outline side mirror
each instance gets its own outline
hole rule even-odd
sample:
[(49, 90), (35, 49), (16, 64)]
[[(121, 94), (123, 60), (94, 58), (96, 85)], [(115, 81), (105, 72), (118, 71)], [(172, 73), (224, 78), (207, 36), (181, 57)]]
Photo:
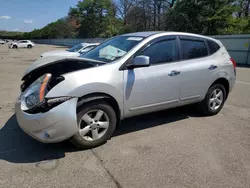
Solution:
[(133, 60), (132, 65), (129, 66), (129, 68), (143, 67), (147, 67), (150, 66), (150, 58), (148, 56), (140, 55), (141, 56), (136, 56)]

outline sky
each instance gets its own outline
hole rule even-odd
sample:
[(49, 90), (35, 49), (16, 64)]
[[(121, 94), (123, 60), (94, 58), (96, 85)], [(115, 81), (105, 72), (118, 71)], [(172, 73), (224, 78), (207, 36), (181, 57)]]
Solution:
[(0, 30), (29, 32), (35, 29), (39, 29), (54, 21), (67, 15), (69, 10), (70, 6), (73, 7), (77, 4), (78, 0), (0, 0)]

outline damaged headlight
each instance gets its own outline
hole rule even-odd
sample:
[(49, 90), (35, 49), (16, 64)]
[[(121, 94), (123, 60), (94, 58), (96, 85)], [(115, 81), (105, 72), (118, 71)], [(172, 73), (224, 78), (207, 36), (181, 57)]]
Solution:
[(40, 105), (44, 102), (44, 98), (48, 91), (47, 88), (47, 86), (51, 78), (51, 74), (45, 74), (39, 78), (28, 87), (21, 97), (21, 109), (24, 111), (26, 111), (36, 107)]
[(48, 73), (42, 76), (35, 81), (26, 89), (25, 90), (21, 96), (21, 109), (26, 112), (29, 113), (39, 113), (48, 111), (54, 107), (72, 98), (73, 97), (65, 97), (49, 98), (45, 98), (45, 97), (49, 90), (47, 89), (53, 87), (60, 82), (64, 80), (64, 78), (60, 76), (61, 77), (52, 78), (52, 75)]

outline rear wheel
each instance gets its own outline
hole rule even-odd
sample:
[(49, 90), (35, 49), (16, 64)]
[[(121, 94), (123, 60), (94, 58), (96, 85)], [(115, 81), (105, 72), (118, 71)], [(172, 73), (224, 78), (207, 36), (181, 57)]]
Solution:
[(14, 44), (13, 49), (17, 49), (18, 48), (16, 44), (15, 46)]
[(201, 111), (204, 115), (206, 115), (210, 116), (218, 114), (219, 112), (222, 108), (225, 102), (226, 98), (226, 92), (225, 87), (221, 84), (216, 84), (212, 86), (211, 86), (208, 91), (205, 98), (199, 105), (199, 107)]
[(70, 139), (73, 144), (78, 147), (83, 149), (96, 147), (105, 143), (112, 135), (115, 129), (117, 120), (116, 118), (116, 114), (112, 107), (107, 103), (104, 101), (98, 100), (100, 101), (95, 101), (84, 104), (83, 106), (80, 110), (77, 115), (78, 131), (79, 132)]

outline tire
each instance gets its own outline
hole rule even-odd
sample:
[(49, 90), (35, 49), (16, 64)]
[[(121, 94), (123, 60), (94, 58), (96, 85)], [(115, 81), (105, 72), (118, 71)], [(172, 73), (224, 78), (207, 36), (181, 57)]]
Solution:
[(32, 48), (32, 45), (28, 45), (27, 48), (30, 49)]
[(13, 47), (13, 49), (17, 49), (18, 48), (15, 44)]
[[(77, 117), (78, 133), (71, 138), (70, 139), (71, 143), (72, 143), (77, 147), (83, 149), (87, 149), (96, 147), (101, 145), (107, 142), (108, 139), (112, 136), (116, 126), (117, 121), (116, 114), (114, 110), (109, 104), (102, 100), (97, 100), (99, 101), (95, 101), (83, 104), (79, 111), (78, 110)], [(89, 122), (94, 122), (94, 120), (97, 116), (97, 112), (94, 111), (97, 111), (101, 113), (102, 110), (103, 114), (97, 123), (86, 123)], [(107, 123), (108, 122), (109, 124), (107, 129), (105, 129), (101, 128), (101, 123)], [(97, 131), (100, 137), (101, 138), (94, 138), (93, 133), (95, 131)], [(91, 117), (91, 120), (87, 118), (83, 118), (86, 116)], [(84, 119), (82, 118), (86, 119), (88, 120), (82, 120)], [(100, 125), (97, 124), (100, 123)]]
[[(199, 107), (200, 112), (204, 115), (208, 116), (212, 116), (218, 114), (224, 105), (226, 98), (227, 94), (225, 88), (222, 84), (217, 84), (213, 85), (209, 88), (204, 100), (198, 105)], [(216, 96), (220, 96), (219, 95), (219, 91), (221, 91), (222, 92), (221, 97), (216, 100), (214, 96), (216, 95), (213, 94), (217, 93)], [(214, 105), (215, 104), (217, 105)]]

